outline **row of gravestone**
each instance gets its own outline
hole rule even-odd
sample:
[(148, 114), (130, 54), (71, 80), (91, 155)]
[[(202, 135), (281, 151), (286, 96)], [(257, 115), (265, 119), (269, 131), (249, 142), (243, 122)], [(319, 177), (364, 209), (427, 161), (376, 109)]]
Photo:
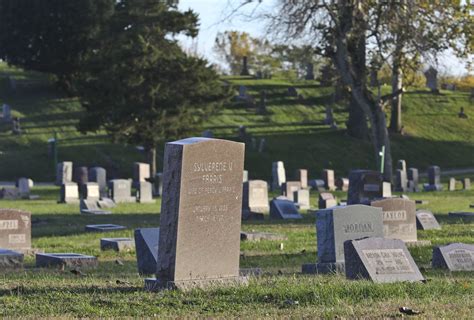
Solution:
[(137, 184), (136, 197), (132, 196), (132, 181), (125, 179), (113, 179), (108, 182), (108, 193), (106, 188), (105, 194), (101, 192), (101, 188), (99, 184), (95, 182), (88, 182), (82, 185), (72, 182), (62, 184), (60, 190), (60, 198), (59, 203), (78, 203), (82, 200), (94, 201), (98, 201), (102, 200), (107, 201), (110, 199), (115, 203), (139, 202), (140, 203), (154, 203), (153, 196), (153, 191), (152, 184), (146, 181), (142, 181)]
[[(471, 190), (471, 183), (470, 178), (464, 178), (460, 181), (462, 182), (463, 190)], [(448, 191), (455, 191), (456, 189), (456, 179), (453, 177), (452, 176), (449, 180), (448, 187)]]
[[(243, 168), (244, 160), (244, 144), (222, 140), (199, 138), (190, 138), (168, 143), (165, 147), (163, 179), (163, 195), (160, 219), (160, 227), (157, 258), (158, 264), (155, 278), (146, 280), (145, 285), (148, 290), (155, 290), (165, 288), (180, 288), (205, 287), (211, 285), (244, 284), (248, 282), (248, 277), (240, 275), (239, 269)], [(358, 176), (359, 183), (349, 187), (349, 195), (353, 187), (362, 185), (363, 194), (352, 192), (352, 198), (361, 201), (369, 198), (366, 192), (378, 194), (380, 185), (371, 186), (370, 174), (366, 172)], [(371, 250), (385, 250), (382, 244), (374, 246)]]
[(5, 187), (0, 190), (0, 199), (10, 200), (25, 199), (31, 200), (38, 199), (39, 196), (31, 194), (31, 189), (34, 185), (34, 183), (31, 179), (25, 178), (21, 178), (17, 180), (17, 181), (14, 187)]

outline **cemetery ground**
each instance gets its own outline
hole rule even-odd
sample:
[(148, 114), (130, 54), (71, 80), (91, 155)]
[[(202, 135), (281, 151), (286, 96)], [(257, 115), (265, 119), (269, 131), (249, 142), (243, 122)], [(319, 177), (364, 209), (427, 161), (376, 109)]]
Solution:
[[(25, 258), (24, 271), (1, 272), (0, 277), (0, 316), (57, 316), (61, 317), (116, 316), (198, 316), (271, 317), (283, 316), (308, 317), (402, 317), (397, 308), (404, 306), (423, 311), (422, 317), (431, 318), (471, 318), (474, 307), (474, 284), (472, 272), (453, 272), (431, 269), (430, 264), (432, 246), (410, 248), (411, 253), (427, 281), (423, 283), (406, 283), (376, 284), (369, 281), (349, 281), (342, 275), (301, 275), (302, 263), (315, 263), (316, 257), (315, 217), (307, 212), (301, 221), (270, 221), (267, 214), (264, 221), (243, 222), (242, 231), (265, 231), (287, 235), (288, 241), (241, 242), (240, 268), (260, 267), (263, 271), (263, 276), (252, 278), (248, 287), (218, 288), (205, 291), (197, 289), (189, 292), (171, 291), (152, 293), (144, 291), (144, 278), (138, 275), (134, 250), (129, 252), (100, 251), (99, 239), (105, 237), (133, 237), (134, 228), (159, 226), (160, 199), (156, 204), (121, 204), (112, 210), (114, 214), (105, 216), (89, 216), (79, 214), (78, 205), (57, 204), (58, 187), (39, 186), (33, 189), (35, 194), (41, 195), (41, 200), (1, 201), (2, 207), (12, 207), (32, 212), (32, 246), (47, 252), (73, 252), (98, 256), (100, 266), (95, 269), (82, 269), (79, 275), (72, 273), (70, 268), (60, 269), (37, 269), (31, 256)], [(474, 191), (460, 191), (410, 194), (411, 198), (427, 200), (429, 204), (416, 206), (431, 209), (442, 226), (442, 230), (418, 231), (418, 239), (431, 241), (433, 246), (455, 242), (474, 243), (474, 228), (472, 223), (447, 217), (448, 211), (465, 210), (474, 202)], [(112, 223), (128, 226), (126, 230), (106, 233), (88, 233), (84, 231), (85, 224)], [(311, 198), (312, 206), (316, 208), (317, 196), (315, 191)], [(345, 199), (346, 193), (334, 192), (341, 199)]]
[[(244, 85), (254, 100), (253, 106), (242, 103), (231, 103), (217, 115), (210, 117), (204, 128), (212, 130), (214, 137), (238, 141), (238, 126), (246, 126), (247, 137), (245, 167), (250, 173), (250, 179), (270, 179), (272, 161), (282, 160), (289, 174), (300, 168), (308, 169), (310, 177), (324, 168), (333, 168), (338, 176), (346, 176), (350, 168), (375, 168), (372, 143), (350, 138), (344, 133), (347, 114), (345, 102), (334, 104), (334, 116), (338, 129), (332, 129), (323, 123), (325, 116), (325, 108), (332, 100), (332, 88), (315, 85), (316, 81), (293, 81), (286, 79), (253, 79), (242, 77), (226, 77), (225, 80), (236, 86), (236, 96), (239, 85)], [(105, 167), (109, 174), (126, 177), (132, 176), (130, 163), (137, 161), (144, 162), (147, 158), (132, 146), (112, 144), (103, 132), (85, 135), (79, 133), (75, 126), (82, 112), (78, 99), (65, 96), (58, 92), (46, 75), (10, 68), (0, 62), (0, 105), (7, 102), (11, 107), (13, 116), (20, 117), (23, 134), (19, 136), (12, 135), (10, 124), (0, 123), (0, 179), (11, 181), (26, 175), (36, 181), (53, 181), (55, 172), (53, 157), (48, 154), (47, 141), (57, 133), (58, 141), (58, 161), (74, 160), (74, 164)], [(441, 90), (441, 95), (434, 95), (424, 88), (408, 88), (403, 97), (403, 122), (405, 135), (392, 134), (392, 155), (394, 160), (405, 159), (409, 167), (417, 167), (422, 172), (430, 165), (436, 164), (444, 171), (450, 168), (462, 169), (473, 166), (474, 150), (474, 114), (473, 103), (469, 99), (469, 92)], [(267, 114), (256, 114), (261, 90), (267, 90)], [(17, 81), (17, 91), (11, 91), (7, 75), (12, 75)], [(163, 145), (158, 147), (158, 171), (162, 171)], [(287, 95), (289, 86), (294, 86), (302, 97), (292, 97)], [(460, 119), (457, 114), (462, 106), (469, 119)], [(263, 152), (257, 151), (261, 139), (266, 139)], [(383, 93), (389, 92), (389, 87), (382, 87)], [(252, 137), (257, 145), (252, 145)]]

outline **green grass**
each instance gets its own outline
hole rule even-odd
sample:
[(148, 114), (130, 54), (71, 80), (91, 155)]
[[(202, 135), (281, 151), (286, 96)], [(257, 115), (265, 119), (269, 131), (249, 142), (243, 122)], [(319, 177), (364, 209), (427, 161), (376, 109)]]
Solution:
[[(301, 264), (316, 262), (316, 233), (313, 216), (305, 212), (303, 221), (272, 221), (244, 222), (242, 230), (267, 231), (286, 235), (289, 239), (281, 242), (285, 245), (280, 251), (280, 241), (241, 242), (241, 268), (261, 267), (265, 275), (252, 279), (248, 287), (224, 288), (186, 292), (170, 291), (151, 293), (143, 291), (144, 279), (137, 274), (135, 252), (100, 251), (99, 239), (103, 237), (133, 237), (133, 228), (159, 226), (160, 200), (155, 204), (122, 204), (114, 208), (112, 216), (85, 216), (79, 214), (77, 205), (55, 204), (60, 190), (56, 187), (38, 187), (33, 189), (42, 199), (34, 201), (1, 201), (1, 207), (10, 207), (31, 211), (33, 223), (33, 247), (48, 252), (72, 252), (95, 255), (100, 260), (98, 269), (83, 269), (85, 276), (76, 276), (67, 270), (34, 268), (34, 257), (27, 257), (24, 271), (16, 272), (0, 271), (0, 316), (15, 317), (90, 317), (125, 316), (148, 317), (152, 316), (191, 317), (242, 317), (247, 318), (304, 317), (345, 318), (364, 317), (379, 318), (401, 316), (398, 307), (407, 306), (424, 312), (423, 317), (471, 319), (474, 306), (474, 272), (457, 273), (430, 269), (432, 246), (409, 249), (428, 282), (424, 283), (375, 284), (368, 281), (348, 281), (341, 275), (301, 275)], [(474, 243), (474, 225), (462, 221), (449, 219), (446, 212), (453, 210), (465, 210), (474, 200), (474, 191), (411, 194), (411, 198), (427, 200), (428, 205), (418, 206), (431, 209), (442, 226), (442, 230), (418, 231), (418, 238), (431, 241), (434, 246), (454, 242)], [(85, 224), (115, 223), (127, 226), (127, 230), (108, 233), (84, 233)], [(316, 203), (316, 193), (312, 193), (311, 203)], [(343, 200), (345, 194), (337, 191), (337, 196)], [(115, 264), (116, 259), (123, 261), (124, 265)]]
[[(312, 81), (292, 82), (284, 79), (256, 80), (243, 77), (227, 77), (226, 80), (235, 85), (246, 85), (258, 103), (260, 89), (267, 90), (268, 107), (269, 113), (265, 115), (257, 115), (255, 109), (237, 104), (230, 105), (208, 121), (205, 127), (212, 130), (216, 137), (237, 140), (237, 127), (244, 124), (249, 134), (257, 140), (266, 138), (265, 152), (259, 153), (249, 140), (246, 147), (246, 166), (252, 179), (259, 178), (269, 179), (271, 174), (271, 163), (276, 160), (283, 160), (290, 177), (297, 168), (307, 168), (311, 178), (316, 178), (324, 167), (334, 168), (337, 175), (346, 175), (351, 168), (375, 168), (371, 143), (347, 137), (345, 130), (347, 116), (346, 105), (342, 103), (334, 106), (335, 116), (339, 129), (334, 131), (322, 124), (325, 114), (325, 105), (331, 101), (332, 89), (319, 87)], [(52, 181), (54, 177), (54, 166), (52, 157), (47, 153), (47, 140), (57, 133), (59, 140), (59, 160), (72, 160), (75, 164), (90, 166), (99, 165), (105, 167), (111, 176), (122, 177), (131, 177), (132, 161), (145, 161), (145, 156), (133, 147), (110, 143), (103, 131), (96, 134), (82, 135), (74, 128), (82, 112), (78, 99), (67, 97), (58, 93), (45, 75), (14, 69), (0, 63), (0, 104), (7, 103), (12, 106), (15, 116), (20, 116), (25, 134), (21, 136), (13, 136), (9, 125), (0, 124), (0, 174), (1, 180), (12, 180), (26, 175), (37, 181)], [(473, 167), (474, 149), (474, 106), (469, 101), (469, 93), (442, 91), (442, 95), (433, 95), (423, 89), (410, 89), (403, 97), (403, 118), (406, 136), (394, 135), (392, 139), (393, 159), (406, 159), (409, 167), (417, 167), (423, 172), (429, 165), (436, 164), (444, 168)], [(285, 96), (288, 86), (295, 86), (304, 99)], [(7, 79), (10, 74), (18, 80), (17, 92), (10, 91)], [(470, 119), (461, 119), (457, 117), (460, 107), (464, 107)], [(162, 144), (158, 149), (158, 167), (162, 168)], [(384, 86), (384, 93), (390, 89)]]

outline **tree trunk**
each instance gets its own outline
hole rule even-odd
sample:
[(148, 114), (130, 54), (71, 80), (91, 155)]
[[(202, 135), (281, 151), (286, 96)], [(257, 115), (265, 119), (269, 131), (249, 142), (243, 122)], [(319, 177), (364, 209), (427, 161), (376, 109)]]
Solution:
[(359, 139), (365, 140), (369, 138), (369, 132), (366, 115), (355, 99), (351, 95), (349, 105), (349, 118), (346, 123), (347, 129), (349, 136)]
[[(338, 69), (339, 73), (345, 84), (349, 86), (351, 90), (351, 96), (364, 112), (370, 123), (370, 134), (374, 149), (374, 154), (377, 164), (377, 168), (381, 168), (381, 158), (379, 154), (383, 146), (385, 147), (384, 168), (384, 181), (392, 181), (392, 164), (390, 140), (386, 124), (385, 114), (382, 109), (380, 104), (376, 103), (367, 89), (366, 76), (366, 65), (359, 62), (365, 61), (366, 49), (366, 39), (365, 34), (367, 30), (367, 18), (359, 5), (351, 6), (344, 0), (339, 0), (339, 19), (340, 25), (337, 29), (335, 41), (336, 49), (333, 58)], [(357, 43), (358, 46), (348, 45), (352, 43)]]
[(157, 172), (156, 159), (156, 146), (152, 146), (154, 147), (147, 148), (147, 159), (150, 166), (150, 176), (153, 180), (155, 177)]
[(402, 112), (401, 108), (402, 104), (402, 95), (401, 91), (403, 83), (403, 75), (401, 67), (402, 51), (402, 45), (397, 38), (397, 44), (395, 53), (393, 58), (392, 69), (392, 93), (400, 92), (393, 97), (391, 103), (391, 113), (390, 130), (393, 132), (401, 132), (402, 126)]

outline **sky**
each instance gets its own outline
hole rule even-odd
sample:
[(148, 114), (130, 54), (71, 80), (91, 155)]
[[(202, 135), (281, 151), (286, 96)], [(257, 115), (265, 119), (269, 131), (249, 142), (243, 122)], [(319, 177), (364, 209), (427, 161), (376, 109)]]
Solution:
[[(179, 10), (186, 10), (190, 8), (194, 11), (199, 14), (200, 26), (199, 36), (193, 40), (184, 36), (178, 38), (185, 48), (197, 51), (197, 53), (215, 64), (221, 62), (213, 51), (214, 41), (218, 32), (223, 32), (229, 30), (244, 31), (255, 37), (265, 36), (266, 28), (265, 22), (252, 20), (245, 17), (245, 14), (250, 14), (254, 7), (250, 6), (239, 15), (234, 15), (230, 20), (228, 16), (238, 4), (240, 0), (179, 0)], [(438, 69), (441, 73), (445, 73), (455, 75), (462, 75), (466, 74), (465, 63), (459, 60), (452, 54), (448, 52), (440, 55)], [(265, 10), (269, 9), (276, 0), (269, 0), (262, 3), (259, 8)]]

